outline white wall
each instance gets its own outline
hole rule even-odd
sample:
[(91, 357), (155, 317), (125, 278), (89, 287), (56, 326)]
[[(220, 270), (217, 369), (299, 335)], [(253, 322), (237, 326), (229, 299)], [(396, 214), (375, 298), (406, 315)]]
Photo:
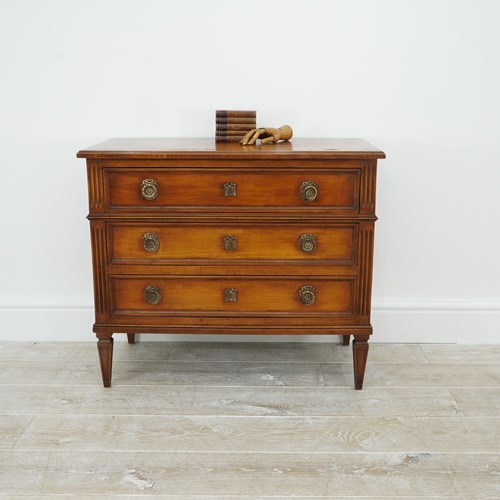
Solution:
[(500, 2), (493, 0), (313, 0), (240, 2), (233, 0), (0, 0), (0, 75), (1, 227), (0, 340), (92, 339), (91, 272), (84, 161), (74, 158), (77, 150), (114, 136), (213, 137), (215, 109), (257, 109), (259, 125), (292, 124), (297, 137), (363, 137), (386, 151), (388, 159), (380, 161), (374, 285), (374, 341), (498, 342), (500, 311), (500, 209)]

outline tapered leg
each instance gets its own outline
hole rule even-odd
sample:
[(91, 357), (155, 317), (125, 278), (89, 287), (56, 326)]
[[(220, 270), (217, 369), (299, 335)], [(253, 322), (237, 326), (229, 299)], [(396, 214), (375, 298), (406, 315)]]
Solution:
[(111, 336), (103, 338), (99, 338), (97, 345), (100, 363), (102, 378), (104, 387), (110, 387), (111, 385), (112, 368), (113, 350), (113, 343), (114, 339)]
[(127, 335), (129, 345), (130, 344), (135, 344), (135, 334), (131, 334), (129, 332)]
[(343, 335), (343, 344), (344, 346), (348, 346), (350, 342), (350, 335)]
[(361, 390), (363, 386), (364, 377), (366, 366), (368, 351), (369, 347), (368, 342), (368, 336), (364, 335), (355, 335), (352, 343), (353, 347), (354, 380), (356, 390)]

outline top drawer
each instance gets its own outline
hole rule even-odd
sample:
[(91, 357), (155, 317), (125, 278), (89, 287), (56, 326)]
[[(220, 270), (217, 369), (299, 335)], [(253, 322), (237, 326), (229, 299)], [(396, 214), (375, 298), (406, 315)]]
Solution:
[(357, 212), (359, 208), (360, 169), (309, 169), (305, 170), (277, 169), (266, 171), (234, 169), (212, 169), (194, 170), (179, 168), (164, 169), (160, 168), (114, 168), (105, 170), (109, 192), (108, 207), (112, 210), (145, 211), (220, 211), (240, 210), (281, 211), (312, 209), (332, 210), (349, 213)]

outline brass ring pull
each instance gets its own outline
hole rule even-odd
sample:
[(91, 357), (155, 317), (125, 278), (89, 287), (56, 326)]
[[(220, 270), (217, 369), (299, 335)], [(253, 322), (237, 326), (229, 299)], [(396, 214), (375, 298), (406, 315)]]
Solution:
[(318, 194), (318, 187), (315, 181), (306, 180), (302, 182), (300, 189), (300, 193), (302, 197), (305, 201), (313, 201), (317, 198)]
[(301, 250), (305, 253), (313, 253), (316, 249), (317, 245), (315, 236), (313, 234), (305, 233), (300, 236), (299, 241), (299, 245)]
[(161, 300), (161, 291), (159, 287), (152, 285), (150, 285), (145, 287), (145, 299), (147, 303), (153, 305), (157, 305)]
[(316, 299), (316, 289), (314, 286), (310, 285), (303, 285), (299, 290), (299, 297), (301, 302), (306, 305), (310, 305), (314, 303)]
[(141, 190), (141, 196), (145, 199), (149, 201), (154, 200), (158, 195), (158, 191), (157, 182), (153, 179), (144, 179), (141, 184), (140, 192)]
[(144, 233), (143, 238), (143, 245), (145, 250), (149, 252), (157, 252), (160, 246), (159, 238), (157, 234), (149, 232), (148, 233)]

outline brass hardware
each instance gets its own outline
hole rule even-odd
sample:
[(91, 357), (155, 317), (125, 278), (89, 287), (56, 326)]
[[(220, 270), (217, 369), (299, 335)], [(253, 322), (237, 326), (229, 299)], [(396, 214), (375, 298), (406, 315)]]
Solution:
[(316, 298), (316, 289), (314, 286), (310, 285), (303, 285), (299, 290), (299, 294), (300, 300), (303, 304), (308, 305), (310, 305), (314, 303)]
[(318, 192), (318, 187), (316, 182), (314, 181), (307, 180), (302, 182), (300, 189), (300, 193), (302, 197), (305, 201), (313, 201), (317, 198)]
[(235, 236), (224, 236), (223, 240), (224, 250), (231, 251), (235, 251), (237, 248), (237, 237)]
[(160, 244), (158, 235), (154, 233), (144, 233), (143, 238), (143, 245), (145, 250), (149, 252), (155, 252), (159, 250)]
[(299, 241), (300, 249), (305, 253), (313, 253), (316, 249), (317, 244), (316, 243), (316, 239), (314, 235), (313, 234), (305, 233), (300, 236)]
[(153, 179), (144, 179), (141, 184), (141, 196), (147, 200), (154, 200), (158, 195), (158, 191), (157, 182)]
[(150, 285), (145, 287), (145, 298), (146, 302), (152, 305), (157, 305), (161, 300), (161, 291), (159, 287), (152, 285)]
[(227, 197), (236, 197), (237, 195), (237, 184), (233, 182), (228, 182), (223, 185), (224, 191), (224, 196)]
[(237, 302), (238, 300), (238, 290), (233, 288), (228, 288), (224, 289), (224, 301), (227, 302)]

